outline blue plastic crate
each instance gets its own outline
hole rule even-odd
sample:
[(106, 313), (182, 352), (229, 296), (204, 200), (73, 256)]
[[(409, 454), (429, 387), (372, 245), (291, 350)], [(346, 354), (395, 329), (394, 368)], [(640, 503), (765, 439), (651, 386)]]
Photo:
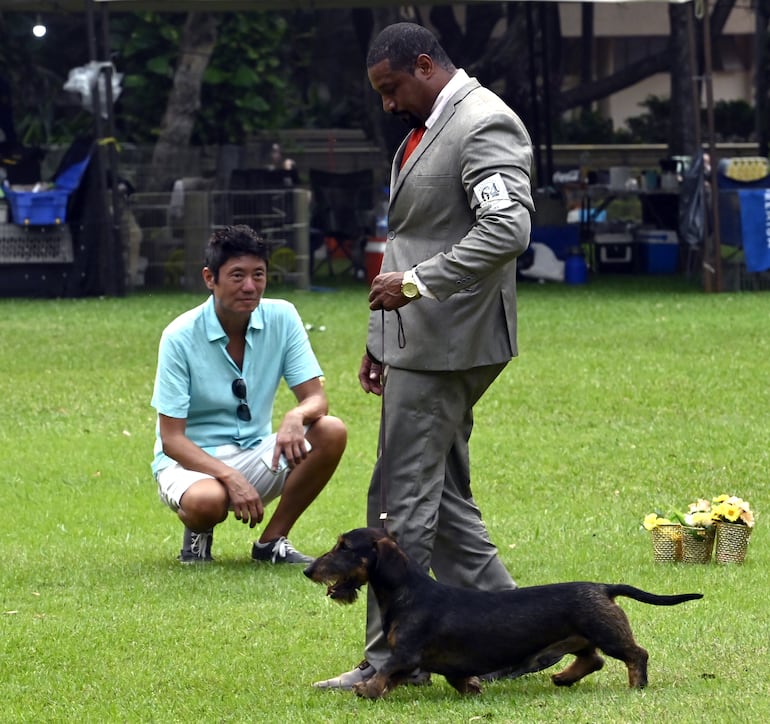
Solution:
[(35, 192), (29, 191), (16, 191), (6, 188), (5, 193), (11, 209), (12, 222), (18, 225), (38, 225), (43, 226), (61, 224), (66, 221), (66, 215), (67, 203), (70, 191), (66, 190), (53, 189)]

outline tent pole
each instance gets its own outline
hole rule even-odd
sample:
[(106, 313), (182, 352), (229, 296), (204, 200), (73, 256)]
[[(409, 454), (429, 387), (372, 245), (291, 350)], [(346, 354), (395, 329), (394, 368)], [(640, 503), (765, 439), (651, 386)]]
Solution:
[(539, 103), (537, 84), (535, 75), (537, 71), (535, 46), (534, 45), (534, 27), (532, 14), (531, 3), (526, 3), (525, 12), (527, 32), (527, 42), (529, 66), (530, 90), (530, 107), (531, 111), (530, 128), (532, 134), (535, 157), (537, 184), (540, 188), (545, 188), (551, 184), (551, 180), (545, 178), (543, 173)]
[(543, 93), (545, 122), (546, 170), (548, 186), (552, 183), (554, 173), (553, 158), (552, 123), (551, 92), (550, 60), (549, 39), (551, 26), (545, 8), (545, 3), (538, 3), (540, 27), (542, 42)]
[(755, 52), (756, 56), (755, 67), (756, 128), (760, 156), (768, 156), (768, 133), (767, 122), (769, 117), (768, 112), (768, 81), (765, 70), (767, 64), (768, 22), (770, 18), (770, 2), (766, 0), (759, 0), (756, 4), (755, 30), (756, 36)]
[(702, 136), (700, 106), (700, 74), (695, 49), (696, 45), (694, 29), (694, 2), (687, 16), (687, 29), (690, 63), (692, 75), (692, 84), (694, 115), (695, 147), (696, 152), (702, 150)]
[[(110, 289), (111, 295), (124, 296), (126, 289), (126, 280), (123, 247), (121, 236), (122, 203), (118, 180), (118, 169), (116, 147), (116, 136), (114, 114), (114, 100), (112, 90), (112, 65), (107, 65), (104, 69), (107, 121), (106, 122), (108, 139), (105, 143), (108, 169), (111, 181), (109, 185), (111, 189), (111, 211), (108, 210), (108, 221), (111, 226), (111, 232), (109, 238), (112, 247), (111, 254), (113, 260)], [(102, 49), (103, 57), (106, 62), (110, 62), (109, 29), (108, 5), (102, 2), (100, 9), (100, 19), (102, 34)]]
[[(98, 246), (97, 272), (100, 293), (109, 294), (111, 290), (111, 265), (110, 254), (112, 250), (111, 235), (111, 224), (108, 220), (108, 211), (106, 207), (107, 190), (106, 175), (103, 152), (103, 147), (100, 142), (104, 135), (104, 128), (101, 115), (101, 105), (99, 76), (93, 81), (92, 96), (92, 107), (95, 141), (96, 146), (93, 161), (95, 163), (98, 188), (98, 226), (106, 227), (104, 236), (101, 236)], [(89, 59), (92, 63), (98, 61), (95, 24), (94, 0), (85, 0), (85, 6)]]
[(710, 23), (709, 0), (703, 0), (704, 9), (703, 16), (704, 69), (707, 109), (707, 127), (711, 168), (712, 243), (708, 253), (704, 255), (704, 288), (706, 292), (722, 292), (721, 237), (720, 233), (719, 194), (717, 173), (718, 159), (716, 153), (715, 136), (711, 38)]

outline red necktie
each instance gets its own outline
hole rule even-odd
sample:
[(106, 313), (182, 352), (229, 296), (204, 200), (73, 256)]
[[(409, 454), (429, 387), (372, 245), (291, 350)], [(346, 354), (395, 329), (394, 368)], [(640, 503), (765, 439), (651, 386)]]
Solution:
[(401, 161), (401, 169), (405, 165), (409, 157), (421, 140), (426, 130), (425, 125), (412, 130), (407, 142)]

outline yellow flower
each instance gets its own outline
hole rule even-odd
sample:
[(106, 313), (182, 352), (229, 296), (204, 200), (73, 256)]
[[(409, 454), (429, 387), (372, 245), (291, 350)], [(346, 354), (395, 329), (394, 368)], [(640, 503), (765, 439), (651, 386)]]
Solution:
[(712, 517), (717, 520), (733, 523), (743, 524), (749, 527), (753, 527), (755, 522), (753, 513), (748, 502), (737, 496), (724, 494), (713, 499), (715, 505), (712, 511)]
[(668, 518), (662, 517), (655, 513), (646, 514), (642, 524), (645, 529), (649, 531), (663, 525), (671, 525), (672, 523)]
[(656, 513), (650, 513), (644, 517), (642, 525), (647, 531), (651, 531), (661, 526), (680, 525), (701, 529), (697, 534), (702, 535), (713, 526), (714, 522), (724, 522), (741, 524), (752, 528), (755, 524), (755, 517), (748, 502), (736, 495), (722, 494), (709, 500), (704, 498), (699, 498), (694, 502), (688, 505), (687, 512), (673, 511), (666, 516)]

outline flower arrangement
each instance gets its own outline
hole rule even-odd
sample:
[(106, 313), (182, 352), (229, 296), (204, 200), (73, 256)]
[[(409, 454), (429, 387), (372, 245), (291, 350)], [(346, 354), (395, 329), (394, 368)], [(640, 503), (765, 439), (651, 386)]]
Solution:
[(688, 505), (687, 512), (673, 511), (666, 513), (658, 511), (645, 515), (642, 524), (645, 530), (650, 531), (660, 526), (667, 525), (680, 525), (688, 527), (709, 529), (717, 522), (724, 522), (740, 524), (753, 528), (755, 521), (754, 516), (749, 503), (739, 497), (723, 494), (710, 500), (701, 498)]
[(656, 511), (645, 516), (642, 523), (643, 528), (650, 532), (652, 537), (654, 557), (657, 562), (670, 562), (682, 560), (682, 528), (677, 513), (663, 513)]
[(744, 525), (750, 528), (753, 528), (755, 521), (753, 513), (748, 502), (736, 496), (731, 496), (724, 494), (712, 499), (713, 506), (711, 509), (711, 516), (714, 521)]
[(698, 499), (696, 502), (689, 504), (687, 512), (682, 517), (682, 521), (683, 525), (694, 528), (711, 529), (714, 523), (713, 511), (709, 500), (705, 499)]
[[(642, 521), (642, 527), (652, 534), (655, 559), (659, 561), (678, 561), (704, 563), (710, 560), (716, 530), (720, 531), (717, 536), (717, 562), (742, 562), (745, 556), (748, 539), (755, 522), (754, 515), (748, 502), (737, 496), (724, 494), (711, 499), (700, 498), (688, 505), (686, 511), (655, 512), (647, 514)], [(738, 526), (736, 533), (743, 529), (743, 535), (728, 535), (726, 528)]]

